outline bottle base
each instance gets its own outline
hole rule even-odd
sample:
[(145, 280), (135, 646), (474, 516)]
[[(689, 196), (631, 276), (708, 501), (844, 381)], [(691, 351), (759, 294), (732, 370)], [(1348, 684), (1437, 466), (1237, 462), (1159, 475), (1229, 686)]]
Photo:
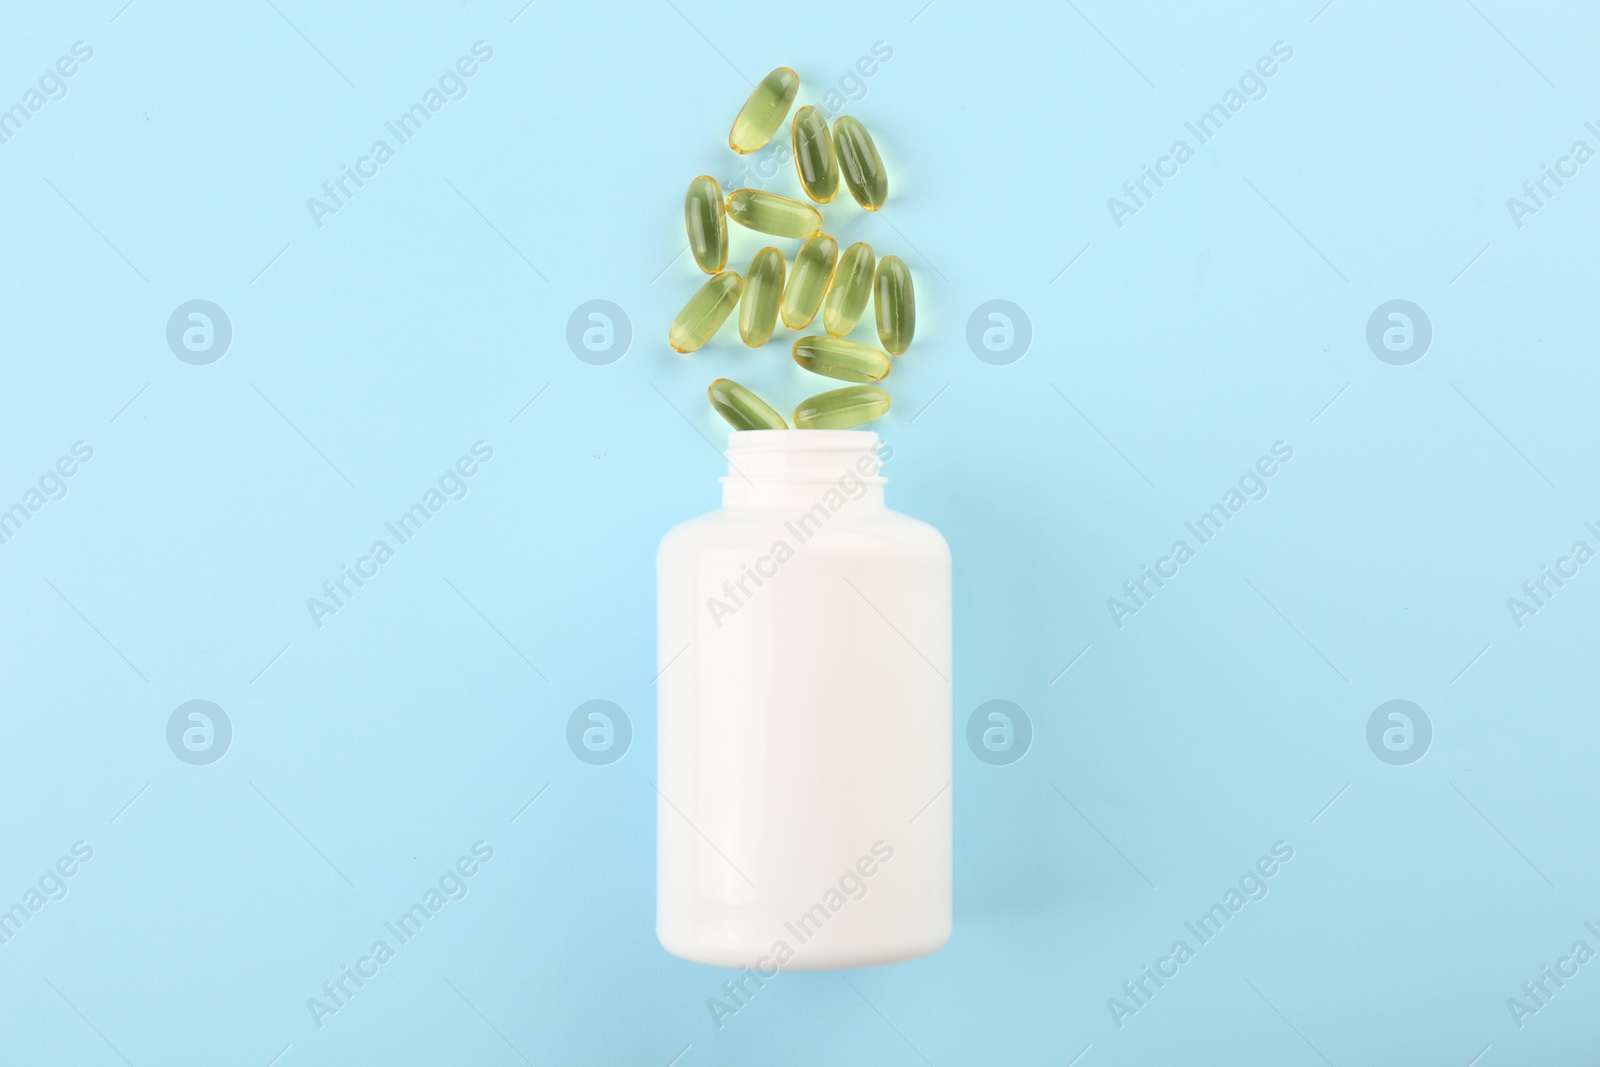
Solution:
[(690, 962), (736, 969), (756, 968), (763, 973), (771, 971), (810, 971), (859, 968), (905, 962), (931, 955), (948, 943), (951, 932), (947, 929), (938, 935), (924, 940), (856, 948), (802, 945), (791, 949), (791, 956), (781, 963), (774, 957), (774, 945), (759, 946), (723, 945), (678, 940), (658, 931), (658, 941), (668, 953)]

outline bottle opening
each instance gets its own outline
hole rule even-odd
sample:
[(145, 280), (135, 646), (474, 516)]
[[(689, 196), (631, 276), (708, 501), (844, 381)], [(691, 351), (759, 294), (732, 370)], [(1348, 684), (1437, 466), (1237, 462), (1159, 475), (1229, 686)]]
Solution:
[(731, 431), (725, 454), (729, 462), (729, 473), (721, 479), (725, 504), (776, 503), (842, 484), (866, 499), (881, 505), (884, 478), (880, 476), (879, 437), (875, 432), (863, 430), (784, 430)]

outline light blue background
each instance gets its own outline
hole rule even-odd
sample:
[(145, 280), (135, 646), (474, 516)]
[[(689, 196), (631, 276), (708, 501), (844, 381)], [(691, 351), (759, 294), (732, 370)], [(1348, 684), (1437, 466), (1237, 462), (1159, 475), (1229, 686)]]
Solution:
[[(1519, 229), (1504, 203), (1600, 119), (1593, 7), (1482, 0), (1215, 5), (734, 3), (346, 5), (114, 1), (10, 9), (0, 39), (0, 106), (16, 101), (79, 39), (95, 54), (1, 150), (0, 506), (9, 506), (80, 439), (95, 455), (0, 551), (0, 908), (81, 840), (95, 855), (0, 951), (0, 1062), (26, 1064), (560, 1063), (565, 1064), (1556, 1064), (1600, 1056), (1600, 961), (1589, 964), (1519, 1030), (1505, 1003), (1600, 921), (1596, 700), (1600, 565), (1592, 562), (1519, 630), (1505, 602), (1600, 520), (1594, 313), (1600, 162), (1591, 162)], [(817, 103), (880, 41), (894, 54), (852, 93), (893, 171), (883, 218), (831, 204), (829, 229), (905, 257), (918, 283), (918, 339), (891, 377), (889, 501), (946, 533), (956, 564), (956, 912), (954, 940), (931, 959), (861, 972), (782, 974), (718, 1030), (705, 1005), (731, 973), (672, 959), (653, 940), (653, 549), (666, 528), (716, 504), (721, 428), (703, 400), (713, 376), (739, 376), (786, 409), (819, 385), (787, 362), (788, 334), (752, 353), (728, 331), (691, 358), (666, 349), (667, 322), (702, 277), (682, 253), (681, 195), (693, 175), (738, 173), (724, 133), (751, 80), (788, 63)], [(1296, 850), (1269, 887), (1119, 1030), (1106, 1005), (1278, 840)], [(1121, 630), (1105, 604), (1280, 439), (1295, 458)], [(320, 230), (305, 204), (480, 39), (494, 58)], [(305, 1005), (478, 840), (495, 857), (321, 1029)], [(479, 440), (495, 457), (320, 630), (305, 605)], [(1294, 58), (1121, 229), (1105, 205), (1281, 39)], [(1037, 734), (1021, 762), (990, 767), (963, 745), (967, 714), (991, 698), (1019, 703)], [(619, 763), (590, 767), (566, 747), (567, 716), (590, 698), (623, 706), (636, 736)], [(191, 767), (166, 747), (167, 717), (191, 698), (225, 708), (235, 736), (219, 763)], [(1391, 698), (1425, 708), (1435, 735), (1421, 762), (1391, 767), (1367, 748), (1367, 717)], [(1425, 308), (1435, 339), (1420, 362), (1393, 367), (1366, 346), (1367, 316), (1391, 298)], [(1019, 363), (981, 363), (964, 339), (972, 309), (994, 298), (1025, 308), (1035, 338)], [(567, 348), (567, 316), (593, 298), (621, 305), (635, 334), (619, 363), (590, 366)], [(165, 343), (167, 317), (192, 298), (225, 308), (235, 336), (220, 362), (187, 365)], [(761, 242), (736, 233), (736, 270)]]

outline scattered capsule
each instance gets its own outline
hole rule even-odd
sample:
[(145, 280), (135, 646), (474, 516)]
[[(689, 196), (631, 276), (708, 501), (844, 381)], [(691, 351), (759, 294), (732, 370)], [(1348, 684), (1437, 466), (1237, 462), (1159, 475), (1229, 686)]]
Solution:
[(791, 329), (802, 329), (812, 321), (833, 275), (837, 257), (837, 242), (830, 235), (820, 234), (807, 240), (795, 257), (794, 265), (783, 293), (782, 318), (785, 326)]
[(817, 107), (807, 105), (796, 112), (792, 127), (792, 150), (798, 175), (803, 189), (811, 200), (821, 203), (831, 202), (837, 195), (839, 184), (839, 167), (837, 153), (824, 115)]
[(846, 183), (857, 202), (866, 210), (877, 210), (885, 204), (888, 193), (888, 181), (886, 172), (873, 140), (863, 124), (852, 116), (844, 115), (835, 120), (834, 133), (840, 166)]
[(819, 394), (803, 401), (794, 409), (793, 422), (796, 429), (846, 429), (867, 423), (883, 416), (890, 410), (890, 394), (874, 385), (856, 385)]
[(703, 175), (693, 180), (688, 189), (685, 202), (685, 219), (690, 249), (696, 262), (704, 273), (715, 274), (723, 270), (726, 265), (728, 253), (727, 225), (722, 192), (715, 179)]
[(751, 229), (781, 237), (800, 238), (810, 237), (820, 232), (822, 222), (820, 213), (811, 205), (783, 196), (753, 189), (740, 189), (727, 194), (725, 207), (727, 216), (739, 224)]
[(739, 301), (743, 285), (742, 279), (736, 272), (724, 271), (707, 280), (683, 307), (671, 324), (669, 332), (669, 344), (675, 351), (686, 353), (699, 349), (713, 336)]
[(889, 254), (878, 263), (875, 279), (875, 310), (878, 335), (884, 349), (895, 356), (904, 353), (911, 343), (915, 327), (915, 303), (912, 279), (909, 269), (899, 257)]
[(783, 417), (747, 388), (729, 379), (722, 378), (714, 381), (707, 390), (712, 406), (735, 430), (753, 430), (788, 429)]
[(823, 322), (827, 333), (834, 337), (844, 336), (855, 328), (872, 294), (875, 262), (874, 250), (865, 242), (857, 242), (846, 249), (839, 261), (823, 305)]
[(815, 373), (849, 382), (866, 383), (879, 382), (891, 372), (891, 360), (887, 355), (874, 347), (846, 340), (821, 336), (807, 336), (796, 340), (792, 349), (793, 359), (802, 367)]
[(739, 329), (742, 340), (747, 346), (756, 347), (763, 345), (771, 338), (777, 319), (784, 288), (785, 262), (782, 253), (775, 247), (764, 247), (755, 254), (747, 271), (739, 312)]
[(754, 89), (736, 116), (730, 132), (729, 145), (736, 153), (747, 154), (763, 147), (783, 123), (798, 92), (800, 80), (796, 72), (787, 67), (779, 67), (770, 72)]

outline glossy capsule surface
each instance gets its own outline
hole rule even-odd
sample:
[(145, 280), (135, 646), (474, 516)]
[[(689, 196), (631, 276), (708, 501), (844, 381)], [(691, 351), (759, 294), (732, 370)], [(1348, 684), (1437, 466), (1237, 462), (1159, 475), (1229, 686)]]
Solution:
[(904, 353), (911, 343), (915, 327), (915, 303), (912, 279), (909, 269), (899, 257), (888, 254), (878, 263), (875, 279), (875, 310), (878, 335), (884, 349), (895, 356)]
[(846, 249), (840, 258), (823, 304), (823, 322), (826, 332), (833, 337), (843, 337), (855, 328), (872, 295), (875, 265), (875, 253), (867, 242), (857, 242)]
[(697, 350), (710, 340), (739, 301), (743, 285), (742, 279), (736, 272), (724, 271), (707, 280), (683, 307), (673, 321), (669, 331), (669, 345), (677, 351), (685, 353)]
[(831, 202), (838, 193), (840, 173), (836, 148), (825, 117), (818, 108), (809, 105), (797, 110), (792, 125), (791, 146), (797, 172), (803, 190), (811, 200), (821, 203)]
[(891, 372), (891, 360), (885, 353), (874, 347), (846, 340), (822, 336), (807, 336), (796, 340), (792, 348), (792, 355), (798, 365), (815, 373), (848, 382), (871, 383), (880, 381)]
[(873, 141), (865, 126), (852, 116), (844, 115), (835, 120), (834, 138), (842, 175), (854, 198), (866, 210), (877, 210), (883, 206), (888, 197), (888, 178), (881, 159)]
[(810, 237), (820, 232), (822, 219), (819, 212), (809, 204), (783, 196), (753, 189), (738, 189), (728, 194), (725, 203), (726, 216), (742, 226), (779, 237), (798, 238)]
[(781, 252), (775, 247), (764, 247), (755, 254), (746, 273), (739, 309), (739, 329), (742, 341), (749, 347), (762, 346), (770, 339), (776, 324), (783, 292), (786, 266)]
[(699, 268), (706, 273), (715, 274), (723, 270), (727, 263), (728, 253), (727, 225), (722, 191), (714, 178), (703, 175), (690, 182), (685, 201), (685, 220), (690, 250)]
[(782, 416), (747, 388), (732, 380), (723, 378), (715, 380), (708, 388), (708, 395), (715, 410), (736, 430), (787, 429)]
[(793, 424), (798, 429), (846, 429), (872, 421), (885, 415), (890, 409), (890, 394), (874, 385), (856, 385), (819, 394), (802, 401), (793, 412)]
[(789, 329), (801, 329), (809, 325), (818, 310), (833, 274), (837, 259), (837, 242), (830, 235), (820, 234), (807, 240), (795, 257), (793, 268), (784, 289), (782, 305), (782, 320)]
[(800, 80), (794, 69), (779, 67), (770, 72), (754, 89), (736, 116), (730, 132), (729, 145), (736, 153), (747, 154), (763, 147), (780, 127), (786, 117), (799, 89)]

